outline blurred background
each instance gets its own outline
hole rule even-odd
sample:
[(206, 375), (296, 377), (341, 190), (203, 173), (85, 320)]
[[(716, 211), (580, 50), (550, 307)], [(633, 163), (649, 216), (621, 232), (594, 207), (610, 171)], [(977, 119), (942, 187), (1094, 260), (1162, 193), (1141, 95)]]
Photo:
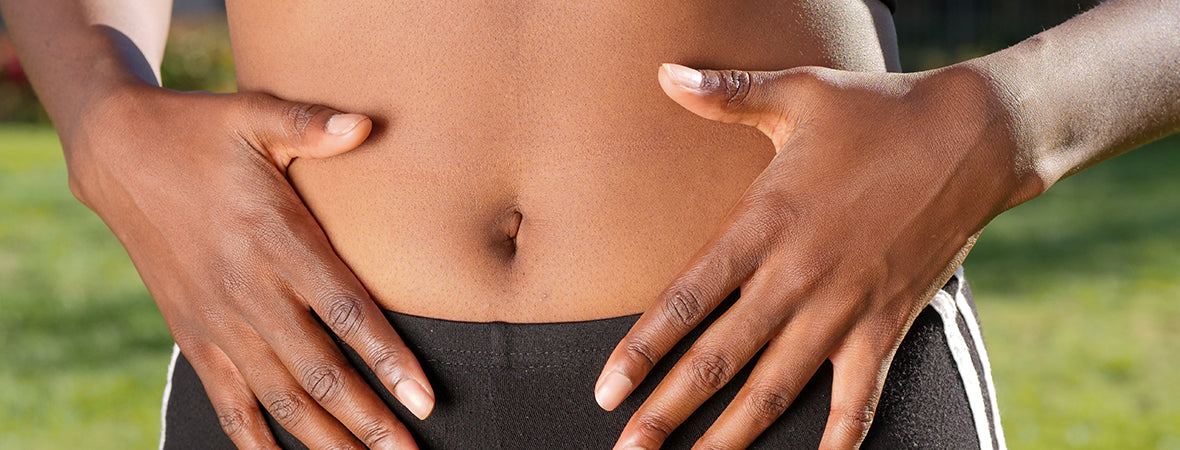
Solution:
[[(989, 226), (965, 265), (975, 292), (991, 357), (1005, 432), (1012, 448), (1095, 448), (1180, 449), (1180, 302), (1180, 137), (1172, 136), (1069, 179), (1046, 194), (1002, 216)], [(122, 248), (98, 218), (70, 196), (59, 143), (26, 80), (5, 33), (0, 33), (0, 448), (152, 448), (158, 439), (159, 408), (171, 343), (167, 329)], [(896, 19), (903, 65), (907, 71), (938, 67), (1004, 48), (1092, 7), (1092, 0), (902, 0)], [(178, 0), (162, 72), (164, 85), (176, 90), (234, 91), (233, 64), (222, 6), (218, 0)]]

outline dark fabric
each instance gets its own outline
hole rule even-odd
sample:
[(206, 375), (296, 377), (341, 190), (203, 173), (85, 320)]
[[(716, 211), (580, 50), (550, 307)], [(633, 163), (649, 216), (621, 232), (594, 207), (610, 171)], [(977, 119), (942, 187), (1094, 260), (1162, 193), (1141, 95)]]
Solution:
[[(607, 356), (639, 316), (582, 322), (540, 324), (462, 323), (390, 313), (386, 315), (418, 357), (433, 384), (437, 399), (433, 415), (423, 422), (415, 418), (385, 390), (352, 350), (342, 345), (350, 359), (408, 427), (422, 448), (464, 449), (469, 448), (610, 448), (631, 415), (706, 326), (700, 327), (672, 351), (626, 401), (612, 413), (599, 409), (591, 392)], [(958, 370), (948, 348), (940, 316), (929, 306), (919, 315), (893, 360), (874, 423), (862, 448), (877, 449), (918, 448), (978, 448), (979, 442)], [(233, 448), (218, 426), (216, 416), (193, 370), (181, 355), (174, 370), (171, 398), (168, 402), (165, 448)], [(829, 410), (832, 367), (826, 362), (783, 416), (755, 443), (755, 448), (815, 448), (819, 442)], [(750, 364), (669, 438), (665, 448), (688, 448), (718, 416), (749, 375)], [(288, 433), (271, 421), (277, 440), (286, 448), (304, 448)], [(953, 294), (959, 280), (953, 278), (946, 288)], [(731, 304), (739, 295), (735, 292), (726, 302)]]

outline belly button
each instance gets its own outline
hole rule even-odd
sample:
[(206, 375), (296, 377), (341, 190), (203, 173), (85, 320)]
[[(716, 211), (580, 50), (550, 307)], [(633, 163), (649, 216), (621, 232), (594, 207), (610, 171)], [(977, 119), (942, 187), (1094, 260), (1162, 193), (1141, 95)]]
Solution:
[(519, 210), (516, 205), (514, 205), (506, 209), (499, 222), (499, 227), (503, 235), (502, 244), (507, 259), (511, 259), (516, 256), (517, 246), (516, 242), (523, 218), (522, 214)]

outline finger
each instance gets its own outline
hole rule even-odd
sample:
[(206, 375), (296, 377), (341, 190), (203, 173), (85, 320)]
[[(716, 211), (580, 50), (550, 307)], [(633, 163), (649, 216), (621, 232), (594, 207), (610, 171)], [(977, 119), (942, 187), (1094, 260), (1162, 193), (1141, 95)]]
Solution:
[(858, 448), (866, 437), (873, 420), (878, 402), (896, 347), (884, 348), (871, 343), (878, 339), (858, 339), (855, 335), (832, 357), (833, 365), (833, 379), (831, 408), (820, 446), (821, 449), (839, 449)]
[(671, 348), (690, 331), (696, 327), (720, 302), (746, 280), (761, 262), (763, 249), (759, 249), (759, 236), (752, 235), (749, 227), (727, 226), (727, 231), (705, 247), (704, 253), (695, 257), (688, 267), (640, 318), (611, 354), (595, 386), (595, 399), (603, 409), (612, 410), (618, 406)]
[(715, 321), (673, 367), (631, 419), (618, 440), (621, 447), (658, 448), (669, 434), (718, 391), (781, 329), (782, 323), (789, 319), (788, 304), (785, 298), (767, 297), (768, 289), (758, 287), (767, 285), (758, 281), (775, 278), (763, 271), (751, 281), (736, 305)]
[(217, 415), (222, 429), (238, 448), (279, 448), (260, 410), (254, 394), (249, 390), (247, 381), (223, 352), (211, 345), (198, 346), (194, 345), (186, 345), (184, 353), (204, 386), (208, 397)]
[(781, 82), (785, 77), (783, 72), (760, 72), (736, 70), (697, 70), (674, 64), (663, 64), (659, 73), (659, 81), (665, 93), (672, 99), (690, 111), (707, 119), (730, 123), (740, 123), (758, 128), (774, 141), (775, 149), (780, 149), (793, 126), (787, 113), (790, 101), (796, 100), (791, 83)]
[(828, 356), (833, 345), (840, 338), (824, 331), (823, 323), (797, 318), (769, 343), (745, 384), (723, 412), (696, 444), (701, 448), (746, 448), (784, 413), (811, 379)]
[(294, 158), (325, 158), (346, 152), (360, 145), (368, 136), (372, 127), (372, 121), (364, 115), (341, 112), (319, 105), (283, 101), (264, 94), (253, 94), (246, 97), (245, 106), (240, 109), (238, 128), (246, 130), (242, 136), (249, 145), (269, 157), (282, 172)]
[[(283, 274), (295, 290), (303, 296), (325, 325), (343, 341), (356, 351), (385, 386), (409, 411), (422, 420), (430, 415), (435, 402), (434, 392), (418, 361), (353, 274), (331, 249), (325, 236), (321, 239), (303, 240), (290, 239), (290, 244), (284, 250), (288, 254), (279, 256), (282, 261), (317, 261), (322, 267), (306, 264), (285, 268)], [(308, 232), (323, 235), (317, 228)]]
[(266, 342), (256, 333), (246, 327), (233, 327), (233, 330), (225, 330), (226, 336), (233, 336), (236, 348), (222, 347), (234, 366), (238, 368), (259, 402), (281, 426), (310, 448), (355, 448), (361, 444), (353, 434), (310, 396), (305, 388), (291, 376), (289, 370), (268, 347)]
[(314, 403), (329, 413), (369, 447), (389, 448), (412, 445), (412, 437), (388, 407), (345, 359), (336, 345), (306, 309), (289, 308), (272, 312), (274, 316), (269, 322), (284, 325), (261, 327), (255, 324), (256, 332), (272, 347), (281, 367), (273, 369), (288, 372)]

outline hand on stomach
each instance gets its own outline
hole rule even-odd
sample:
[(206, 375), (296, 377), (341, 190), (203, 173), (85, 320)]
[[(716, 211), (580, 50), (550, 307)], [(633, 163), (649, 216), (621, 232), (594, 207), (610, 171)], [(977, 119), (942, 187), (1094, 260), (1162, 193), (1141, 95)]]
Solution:
[[(802, 65), (824, 65), (860, 70), (886, 69), (878, 28), (864, 3), (853, 1), (818, 7), (776, 0), (749, 11), (720, 10), (705, 1), (671, 5), (616, 5), (537, 2), (489, 11), (477, 4), (366, 7), (371, 14), (348, 16), (316, 10), (323, 5), (297, 5), (279, 10), (231, 1), (230, 20), (241, 88), (363, 113), (375, 119), (374, 133), (360, 149), (328, 160), (295, 160), (289, 177), (340, 255), (384, 309), (449, 320), (531, 322), (587, 320), (642, 312), (717, 228), (728, 210), (775, 154), (770, 143), (754, 129), (705, 121), (680, 108), (660, 91), (656, 75), (660, 62), (680, 62), (703, 66), (778, 69)], [(298, 27), (258, 31), (260, 22), (302, 24)]]

